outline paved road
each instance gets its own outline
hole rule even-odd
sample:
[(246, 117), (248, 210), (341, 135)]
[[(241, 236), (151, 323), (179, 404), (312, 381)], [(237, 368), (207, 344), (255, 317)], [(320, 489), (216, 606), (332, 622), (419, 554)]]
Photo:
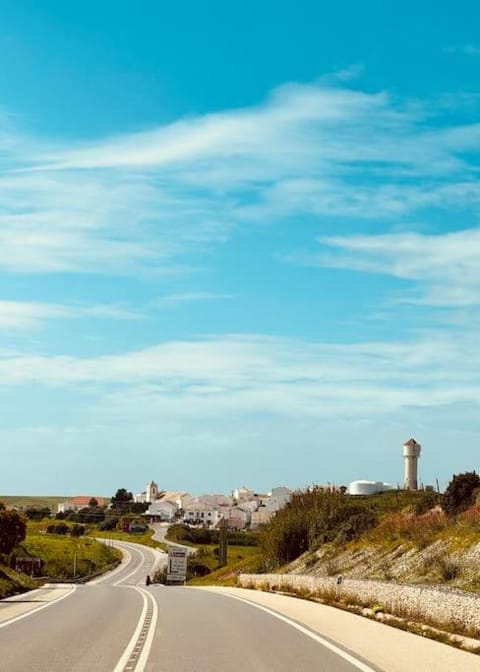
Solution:
[(196, 548), (176, 542), (172, 542), (166, 538), (166, 535), (170, 526), (170, 523), (151, 523), (150, 528), (154, 531), (153, 538), (154, 539), (167, 545), (168, 546), (178, 546), (186, 549), (189, 556), (190, 555), (194, 555), (196, 552)]
[[(121, 543), (126, 556), (120, 568), (100, 579), (82, 586), (51, 586), (0, 603), (0, 672), (237, 672), (244, 669), (259, 672), (391, 672), (391, 667), (382, 667), (367, 663), (337, 644), (320, 634), (315, 624), (301, 625), (302, 615), (297, 612), (295, 621), (289, 618), (287, 607), (276, 608), (273, 613), (266, 608), (268, 600), (279, 596), (261, 596), (265, 604), (255, 604), (235, 597), (258, 599), (256, 592), (230, 590), (222, 591), (158, 586), (144, 587), (145, 577), (157, 565), (165, 561), (165, 556), (148, 548)], [(447, 672), (468, 672), (480, 669), (480, 659), (463, 653), (464, 661), (476, 663), (474, 668), (467, 665)], [(438, 648), (438, 663), (447, 647), (433, 643)], [(411, 671), (428, 672), (426, 667), (412, 667)], [(435, 672), (443, 672), (441, 665), (435, 665)], [(412, 637), (413, 645), (424, 640)], [(300, 600), (292, 600), (289, 604), (298, 606)], [(392, 631), (384, 627), (385, 634)]]

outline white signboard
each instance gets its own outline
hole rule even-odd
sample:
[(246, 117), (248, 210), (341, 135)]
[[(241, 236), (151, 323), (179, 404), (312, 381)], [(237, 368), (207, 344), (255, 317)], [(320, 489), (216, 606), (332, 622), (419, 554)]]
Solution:
[(168, 550), (167, 582), (183, 582), (186, 580), (187, 568), (187, 549), (185, 548), (174, 546), (170, 546)]

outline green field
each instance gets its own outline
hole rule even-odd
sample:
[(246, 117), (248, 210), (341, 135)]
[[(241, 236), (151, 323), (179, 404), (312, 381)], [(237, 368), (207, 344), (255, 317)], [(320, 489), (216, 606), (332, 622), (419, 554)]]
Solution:
[(241, 572), (254, 573), (260, 570), (263, 565), (261, 552), (257, 546), (238, 546), (236, 545), (228, 546), (227, 553), (227, 566), (218, 569), (218, 559), (214, 552), (218, 545), (204, 545), (197, 548), (199, 552), (188, 562), (197, 562), (209, 568), (211, 573), (205, 576), (192, 578), (187, 582), (192, 585), (235, 585), (237, 576)]
[(62, 502), (66, 501), (69, 497), (65, 496), (45, 496), (23, 495), (0, 495), (0, 501), (4, 503), (8, 507), (27, 507), (32, 506), (49, 507), (53, 513), (57, 513), (57, 505)]
[(125, 532), (119, 530), (107, 531), (99, 531), (97, 526), (91, 526), (88, 534), (100, 539), (124, 541), (134, 543), (136, 543), (166, 551), (167, 545), (153, 539), (154, 531), (150, 529), (143, 533), (138, 534)]

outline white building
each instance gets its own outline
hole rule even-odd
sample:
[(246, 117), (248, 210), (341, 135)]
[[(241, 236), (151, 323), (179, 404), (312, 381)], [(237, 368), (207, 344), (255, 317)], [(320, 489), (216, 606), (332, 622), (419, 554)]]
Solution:
[(158, 485), (152, 479), (147, 485), (145, 491), (138, 493), (134, 495), (134, 501), (140, 503), (151, 503), (155, 501), (159, 497), (160, 493), (158, 489)]
[(235, 506), (224, 510), (223, 516), (226, 521), (229, 528), (239, 530), (244, 529), (249, 525), (251, 520), (252, 512), (249, 508), (243, 506)]
[(151, 503), (147, 511), (143, 515), (148, 518), (149, 517), (155, 520), (170, 522), (173, 521), (179, 509), (176, 503), (168, 500), (161, 499)]
[(58, 512), (65, 513), (69, 511), (76, 512), (80, 511), (80, 510), (89, 506), (89, 502), (93, 499), (95, 499), (99, 506), (103, 507), (107, 505), (107, 501), (105, 498), (97, 496), (76, 496), (64, 502), (58, 503), (57, 508)]
[(214, 506), (204, 502), (194, 502), (186, 505), (184, 512), (184, 522), (193, 525), (202, 525), (214, 527), (218, 524), (223, 517), (224, 513), (220, 507)]
[(243, 502), (251, 500), (254, 496), (254, 491), (244, 486), (241, 487), (237, 488), (232, 492), (233, 499), (237, 502)]
[(265, 507), (259, 507), (256, 511), (252, 512), (250, 525), (252, 529), (258, 528), (261, 525), (268, 523), (272, 517), (274, 513), (267, 511)]
[(291, 492), (289, 488), (284, 486), (280, 487), (273, 488), (270, 495), (267, 499), (262, 502), (267, 510), (272, 513), (276, 512), (283, 508), (290, 501), (291, 497)]

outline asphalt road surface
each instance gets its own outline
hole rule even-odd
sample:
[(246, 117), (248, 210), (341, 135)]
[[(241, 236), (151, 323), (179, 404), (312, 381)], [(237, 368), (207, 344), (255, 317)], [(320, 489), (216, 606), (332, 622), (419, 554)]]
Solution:
[[(89, 584), (77, 586), (54, 585), (0, 602), (0, 672), (235, 672), (246, 670), (255, 672), (370, 672), (391, 670), (365, 661), (309, 626), (303, 625), (298, 615), (294, 621), (284, 613), (243, 599), (247, 591), (214, 591), (182, 587), (145, 586), (145, 577), (165, 560), (165, 556), (152, 549), (121, 543), (126, 556), (119, 569)], [(470, 668), (480, 670), (480, 659), (470, 654), (462, 654), (479, 666)], [(444, 646), (438, 644), (440, 661)], [(415, 666), (411, 671), (428, 672)], [(412, 642), (423, 640), (412, 637)], [(442, 669), (435, 665), (435, 672)]]

